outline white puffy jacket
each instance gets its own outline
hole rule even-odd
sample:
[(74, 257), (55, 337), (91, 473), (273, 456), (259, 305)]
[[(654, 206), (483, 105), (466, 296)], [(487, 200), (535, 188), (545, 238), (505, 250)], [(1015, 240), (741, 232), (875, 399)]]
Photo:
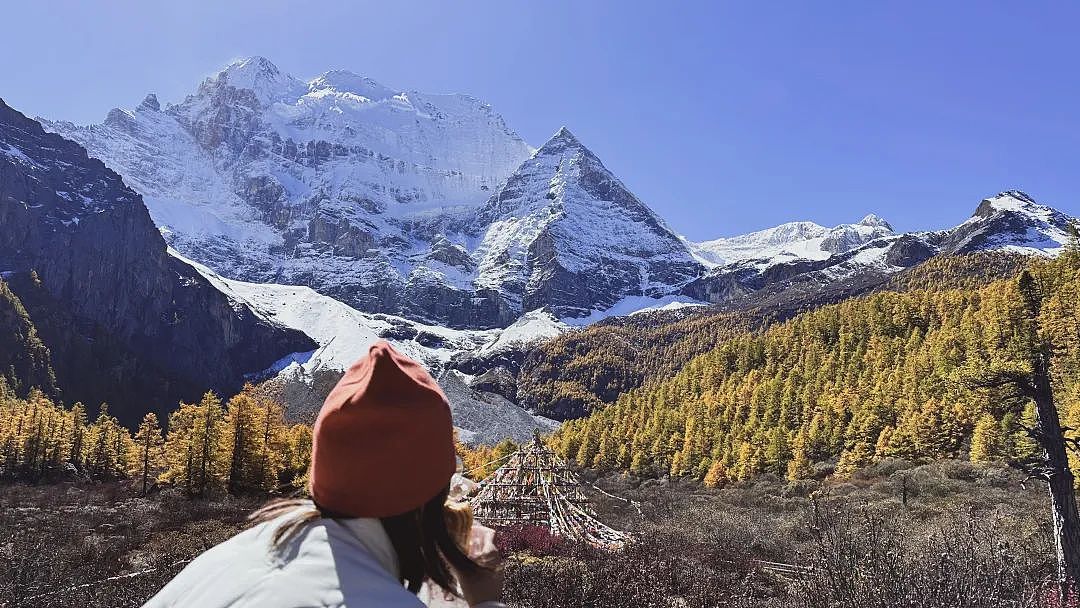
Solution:
[[(409, 591), (399, 582), (397, 557), (387, 534), (378, 519), (319, 519), (307, 525), (278, 551), (271, 547), (273, 532), (289, 515), (258, 525), (212, 548), (195, 559), (146, 604), (144, 608), (182, 607), (187, 608), (296, 608), (319, 607), (378, 608), (420, 608), (424, 606), (464, 606), (464, 602), (444, 600), (440, 591), (423, 588), (420, 594), (424, 601)], [(503, 608), (502, 602), (482, 602), (472, 608)]]

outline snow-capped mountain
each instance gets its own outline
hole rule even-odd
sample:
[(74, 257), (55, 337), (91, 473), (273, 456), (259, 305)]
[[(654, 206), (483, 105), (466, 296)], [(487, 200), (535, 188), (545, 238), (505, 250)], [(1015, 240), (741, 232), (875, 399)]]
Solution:
[[(1070, 227), (1076, 220), (1057, 210), (1037, 203), (1025, 193), (1011, 190), (983, 200), (969, 219), (958, 226), (944, 230), (903, 233), (895, 233), (887, 223), (875, 216), (869, 216), (860, 223), (828, 229), (804, 221), (741, 236), (693, 245), (697, 255), (714, 264), (726, 255), (727, 264), (714, 265), (706, 274), (683, 289), (687, 296), (712, 302), (738, 302), (767, 287), (774, 294), (793, 287), (803, 293), (814, 290), (827, 290), (839, 282), (869, 284), (938, 255), (955, 255), (984, 250), (1000, 250), (1032, 255), (1057, 255), (1070, 240)], [(835, 253), (828, 250), (835, 244), (841, 245)]]
[(163, 107), (152, 94), (133, 110), (113, 109), (102, 124), (82, 127), (58, 121), (46, 126), (83, 144), (142, 194), (159, 229), (177, 251), (229, 278), (253, 282), (304, 285), (365, 312), (390, 314), (433, 325), (474, 329), (507, 327), (529, 311), (546, 308), (572, 325), (663, 303), (722, 302), (806, 272), (820, 273), (820, 280), (840, 280), (864, 272), (893, 272), (934, 255), (990, 247), (1049, 252), (1062, 243), (1065, 216), (1013, 191), (988, 200), (971, 220), (952, 230), (900, 235), (876, 215), (831, 228), (803, 220), (744, 235), (692, 244), (677, 235), (564, 127), (536, 151), (520, 139), (488, 105), (468, 96), (403, 92), (347, 71), (331, 71), (305, 82), (282, 72), (263, 57), (237, 61), (206, 80), (185, 100)]
[(505, 302), (517, 315), (547, 305), (561, 317), (583, 317), (612, 307), (627, 297), (661, 298), (670, 295), (700, 275), (701, 267), (682, 240), (656, 214), (632, 194), (565, 126), (524, 163), (477, 213), (474, 226), (481, 239), (473, 257), (478, 261), (474, 283), (478, 288), (505, 294)]
[(683, 241), (601, 164), (597, 157), (564, 128), (536, 152), (521, 140), (490, 107), (469, 96), (401, 92), (350, 72), (332, 71), (306, 82), (283, 73), (263, 57), (237, 61), (203, 83), (183, 101), (164, 107), (151, 95), (133, 110), (112, 110), (103, 124), (83, 127), (52, 121), (48, 127), (79, 142), (119, 172), (143, 195), (155, 221), (172, 247), (224, 276), (252, 282), (306, 285), (364, 311), (386, 313), (457, 328), (507, 327), (527, 311), (547, 307), (563, 317), (589, 317), (629, 298), (655, 299), (676, 293), (704, 270)]
[(775, 227), (738, 236), (691, 244), (692, 250), (703, 262), (712, 267), (725, 265), (746, 260), (759, 260), (765, 265), (800, 259), (811, 260), (822, 260), (836, 254), (842, 254), (878, 238), (894, 234), (891, 224), (871, 213), (855, 224), (844, 224), (831, 228), (807, 221), (786, 223)]
[[(368, 311), (403, 312), (407, 305), (431, 294), (424, 288), (433, 275), (442, 275), (451, 292), (462, 283), (454, 255), (470, 210), (483, 203), (532, 151), (487, 104), (465, 95), (432, 95), (394, 90), (349, 72), (330, 71), (305, 83), (282, 72), (264, 58), (251, 58), (234, 63), (208, 79), (182, 102), (162, 107), (153, 95), (133, 110), (112, 110), (103, 124), (83, 127), (61, 122), (48, 122), (48, 128), (79, 142), (117, 171), (143, 196), (157, 225), (173, 248), (231, 278), (260, 282), (304, 284)], [(435, 309), (471, 303), (469, 294), (454, 302), (439, 302), (411, 314), (460, 325), (462, 315)]]
[(163, 107), (152, 94), (133, 110), (112, 110), (103, 124), (83, 127), (52, 121), (47, 127), (78, 141), (120, 173), (144, 198), (154, 220), (174, 250), (232, 280), (305, 286), (366, 313), (381, 313), (432, 326), (471, 329), (509, 327), (532, 310), (544, 309), (571, 326), (658, 305), (728, 302), (770, 285), (808, 276), (820, 285), (858, 275), (896, 272), (935, 255), (993, 247), (1052, 253), (1067, 237), (1067, 217), (1014, 191), (986, 200), (970, 220), (950, 230), (900, 234), (877, 215), (831, 228), (803, 220), (740, 236), (693, 244), (675, 233), (564, 127), (536, 151), (519, 138), (488, 105), (468, 96), (402, 92), (349, 72), (332, 71), (305, 82), (283, 73), (263, 57), (238, 61), (208, 79), (183, 101)]
[(535, 154), (490, 107), (471, 97), (401, 92), (349, 72), (332, 71), (306, 82), (284, 74), (263, 57), (237, 61), (201, 84), (193, 95), (164, 109), (153, 95), (132, 110), (112, 110), (103, 124), (81, 127), (59, 121), (48, 127), (79, 142), (119, 172), (143, 195), (157, 225), (176, 250), (230, 278), (256, 282), (306, 285), (365, 311), (389, 313), (454, 327), (506, 327), (527, 311), (549, 306), (562, 316), (585, 316), (612, 306), (624, 297), (671, 295), (702, 270), (682, 242), (564, 128)]
[(1076, 220), (1053, 208), (1039, 204), (1026, 193), (1016, 190), (1011, 190), (983, 200), (970, 219), (943, 234), (941, 250), (953, 254), (992, 249), (1035, 255), (1057, 255), (1071, 240), (1070, 227)]

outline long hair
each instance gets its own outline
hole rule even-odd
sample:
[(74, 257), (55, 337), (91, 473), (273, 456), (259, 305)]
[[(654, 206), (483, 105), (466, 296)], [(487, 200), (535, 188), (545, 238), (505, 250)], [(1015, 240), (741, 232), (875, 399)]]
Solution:
[[(398, 557), (400, 580), (413, 594), (418, 593), (424, 581), (429, 580), (445, 591), (459, 597), (455, 573), (470, 574), (485, 568), (468, 557), (464, 550), (472, 524), (472, 512), (467, 503), (448, 503), (449, 486), (419, 508), (396, 516), (381, 518), (381, 522)], [(272, 543), (275, 550), (282, 547), (305, 527), (321, 518), (340, 519), (349, 517), (328, 510), (303, 499), (279, 499), (269, 503), (252, 514), (248, 520), (254, 524), (269, 522), (287, 514), (291, 516), (279, 525), (273, 534)]]

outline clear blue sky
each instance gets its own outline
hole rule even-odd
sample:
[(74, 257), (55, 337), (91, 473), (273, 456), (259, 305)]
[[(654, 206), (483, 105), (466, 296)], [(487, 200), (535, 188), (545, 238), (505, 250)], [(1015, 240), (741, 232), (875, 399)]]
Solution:
[(205, 77), (238, 56), (263, 55), (299, 78), (334, 68), (349, 69), (402, 89), (468, 93), (489, 101), (526, 140), (537, 146), (565, 123), (641, 197), (682, 233), (697, 239), (734, 234), (799, 218), (834, 225), (876, 211), (900, 229), (938, 228), (963, 221), (983, 197), (1014, 187), (1072, 214), (1080, 213), (1080, 173), (1077, 169), (1080, 99), (1080, 9), (1068, 3), (1014, 2), (650, 2), (563, 0), (312, 2), (186, 0), (182, 2), (25, 2), (3, 6), (4, 51), (0, 57), (0, 96), (27, 114), (98, 123), (113, 106), (133, 107), (151, 90), (164, 102), (179, 100)]

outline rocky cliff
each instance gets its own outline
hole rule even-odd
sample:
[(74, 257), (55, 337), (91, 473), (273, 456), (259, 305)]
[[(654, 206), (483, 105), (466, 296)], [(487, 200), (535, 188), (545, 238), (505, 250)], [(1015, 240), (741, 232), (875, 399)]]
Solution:
[(81, 400), (93, 405), (107, 400), (124, 422), (133, 423), (149, 408), (163, 413), (179, 399), (194, 399), (207, 388), (227, 392), (239, 387), (246, 373), (262, 370), (287, 353), (316, 348), (306, 335), (259, 318), (247, 308), (233, 304), (190, 266), (168, 254), (165, 243), (140, 198), (120, 177), (74, 142), (44, 131), (39, 124), (0, 102), (0, 265), (14, 293), (18, 296), (52, 355), (57, 380), (67, 401)]

